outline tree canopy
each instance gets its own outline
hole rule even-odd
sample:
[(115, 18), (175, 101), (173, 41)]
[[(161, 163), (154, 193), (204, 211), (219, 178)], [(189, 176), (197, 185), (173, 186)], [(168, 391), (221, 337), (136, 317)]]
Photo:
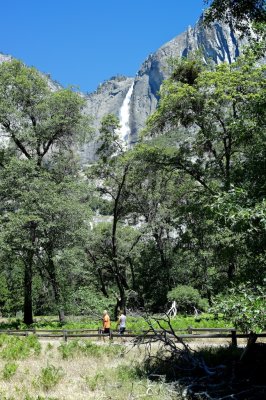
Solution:
[[(102, 304), (113, 305), (115, 317), (119, 309), (142, 307), (154, 312), (165, 311), (174, 295), (178, 296), (182, 312), (191, 311), (192, 305), (206, 308), (206, 299), (211, 306), (218, 295), (224, 295), (230, 287), (240, 287), (249, 281), (252, 288), (262, 286), (265, 273), (266, 214), (265, 201), (266, 190), (264, 173), (266, 169), (265, 138), (265, 65), (259, 62), (261, 56), (251, 45), (237, 61), (231, 64), (206, 64), (198, 53), (171, 62), (172, 75), (161, 85), (158, 108), (148, 119), (140, 143), (127, 150), (119, 138), (119, 119), (113, 115), (106, 115), (102, 121), (98, 138), (96, 160), (94, 164), (85, 167), (80, 164), (75, 149), (91, 131), (83, 111), (85, 99), (71, 89), (51, 90), (48, 79), (16, 60), (0, 65), (0, 130), (2, 139), (0, 157), (0, 278), (1, 307), (7, 315), (24, 306), (24, 321), (31, 324), (34, 312), (58, 312), (62, 321), (65, 312), (98, 312)], [(237, 2), (212, 2), (211, 10), (229, 7), (230, 13), (249, 15), (244, 3)], [(184, 291), (188, 296), (185, 306), (181, 304), (185, 298)], [(10, 294), (16, 292), (16, 301)]]
[(247, 34), (250, 32), (250, 23), (261, 24), (265, 24), (266, 20), (266, 11), (265, 0), (204, 0), (206, 4), (210, 5), (206, 12), (205, 16), (205, 20), (207, 23), (212, 22), (216, 20), (222, 20), (239, 30)]

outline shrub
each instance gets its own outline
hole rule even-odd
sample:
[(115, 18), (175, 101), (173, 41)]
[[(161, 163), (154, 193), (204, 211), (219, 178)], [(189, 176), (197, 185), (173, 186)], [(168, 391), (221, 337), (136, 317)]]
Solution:
[(198, 356), (202, 358), (209, 367), (214, 367), (218, 365), (224, 365), (228, 366), (232, 365), (232, 362), (238, 362), (242, 353), (242, 349), (231, 346), (227, 347), (221, 346), (219, 347), (204, 347), (198, 350)]
[(117, 370), (117, 374), (118, 380), (123, 381), (130, 381), (139, 380), (141, 375), (140, 374), (140, 366), (138, 365), (119, 365), (116, 370)]
[(266, 329), (265, 307), (266, 291), (264, 286), (252, 285), (249, 281), (245, 284), (242, 284), (237, 287), (233, 287), (228, 290), (226, 296), (218, 295), (215, 300), (215, 304), (212, 309), (213, 313), (222, 313), (225, 319), (229, 321), (238, 329), (245, 333), (253, 332), (254, 333), (259, 333)]
[(18, 367), (18, 365), (14, 363), (8, 363), (4, 365), (3, 372), (2, 371), (3, 379), (5, 380), (9, 380), (15, 374)]
[(95, 344), (88, 340), (86, 341), (78, 340), (74, 340), (68, 343), (62, 343), (58, 349), (61, 354), (63, 359), (67, 359), (76, 357), (81, 355), (88, 356), (96, 357), (100, 357), (104, 355), (113, 355), (117, 354), (121, 352), (121, 346), (118, 346), (110, 344), (109, 346), (102, 346)]
[(113, 309), (116, 302), (115, 296), (111, 292), (111, 296), (108, 299), (91, 288), (89, 287), (81, 287), (70, 294), (69, 300), (66, 306), (66, 311), (68, 314), (79, 315), (93, 315), (98, 314), (100, 317), (102, 314), (102, 310), (107, 309)]
[(41, 369), (41, 371), (40, 375), (37, 379), (36, 386), (40, 386), (46, 391), (52, 388), (57, 385), (57, 384), (63, 376), (63, 372), (62, 368), (58, 368), (52, 365), (48, 365), (48, 366)]
[(88, 377), (86, 378), (86, 382), (88, 386), (91, 391), (95, 391), (100, 383), (102, 386), (105, 382), (105, 376), (103, 372), (97, 372), (94, 376)]
[(194, 313), (194, 307), (201, 310), (205, 310), (207, 306), (207, 300), (202, 298), (201, 297), (198, 290), (190, 286), (183, 285), (179, 285), (168, 292), (167, 296), (168, 300), (173, 301), (175, 300), (177, 304), (177, 308), (179, 312), (184, 313)]
[(41, 350), (41, 346), (37, 338), (33, 335), (29, 335), (28, 337), (22, 338), (17, 337), (13, 336), (4, 335), (0, 335), (0, 346), (1, 350), (0, 355), (3, 359), (12, 360), (24, 359), (31, 355), (39, 355)]
[(62, 343), (59, 347), (58, 349), (61, 354), (63, 359), (66, 359), (73, 358), (80, 355), (88, 355), (100, 357), (103, 353), (104, 354), (105, 349), (95, 344), (88, 341), (89, 342), (74, 340), (68, 343)]
[(50, 343), (48, 343), (46, 347), (46, 350), (47, 352), (53, 349), (53, 345)]

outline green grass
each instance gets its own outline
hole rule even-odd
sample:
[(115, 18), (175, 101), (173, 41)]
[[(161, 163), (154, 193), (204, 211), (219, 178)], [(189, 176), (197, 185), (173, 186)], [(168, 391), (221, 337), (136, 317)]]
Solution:
[(234, 362), (239, 361), (240, 357), (243, 353), (243, 349), (234, 347), (235, 346), (223, 347), (225, 346), (221, 346), (216, 348), (214, 347), (207, 347), (201, 348), (198, 352), (198, 356), (203, 358), (208, 366), (213, 367), (221, 364), (226, 365), (231, 365), (233, 361)]
[[(190, 326), (197, 328), (224, 328), (231, 327), (231, 324), (225, 321), (222, 317), (216, 318), (209, 314), (202, 314), (198, 317), (190, 316), (186, 316), (178, 315), (171, 319), (171, 325), (173, 329), (180, 330), (178, 329), (186, 330)], [(136, 317), (128, 317), (127, 322), (127, 329), (131, 329), (135, 331), (139, 331), (149, 329), (149, 326), (144, 318)], [(161, 325), (165, 328), (170, 328), (167, 322), (162, 320), (163, 319), (168, 320), (163, 315), (161, 319), (159, 315), (158, 318), (161, 322)], [(155, 329), (159, 329), (159, 326), (156, 321), (157, 315), (155, 319), (151, 318), (150, 317), (150, 321)]]
[[(72, 340), (66, 343), (57, 341), (53, 344), (42, 343), (41, 353), (38, 340), (33, 334), (23, 338), (4, 335), (0, 335), (0, 400), (61, 400), (65, 398), (71, 398), (74, 389), (84, 396), (89, 393), (92, 398), (99, 399), (108, 398), (116, 400), (121, 400), (125, 398), (164, 400), (176, 399), (177, 393), (172, 392), (171, 379), (176, 379), (176, 364), (171, 364), (168, 358), (164, 364), (156, 364), (157, 357), (153, 357), (153, 362), (145, 363), (145, 350), (134, 346), (129, 353), (121, 343), (115, 344), (107, 342), (99, 344), (94, 343), (88, 340)], [(222, 364), (230, 367), (233, 361), (238, 360), (242, 349), (223, 347), (219, 348), (205, 348), (197, 350), (197, 357), (204, 358), (206, 363), (210, 367)], [(187, 322), (191, 320), (195, 321), (193, 317), (178, 317), (173, 320), (173, 324), (179, 328), (187, 326)], [(149, 374), (155, 372), (164, 375), (167, 378), (156, 381), (149, 380)], [(139, 326), (145, 322), (142, 318), (132, 319), (131, 322)], [(203, 322), (214, 321), (205, 315)]]
[[(171, 319), (171, 324), (174, 329), (186, 329), (190, 326), (198, 328), (224, 328), (231, 327), (231, 324), (223, 319), (222, 316), (216, 317), (209, 314), (202, 314), (197, 317), (191, 316), (178, 315), (174, 318)], [(79, 320), (70, 320), (63, 324), (50, 318), (56, 318), (54, 317), (44, 317), (39, 319), (40, 319), (29, 327), (31, 328), (52, 330), (50, 329), (63, 329), (67, 330), (82, 329), (96, 329), (101, 328), (101, 321), (94, 320), (83, 317)], [(149, 327), (144, 317), (135, 317), (127, 316), (127, 330), (130, 330), (138, 332), (149, 329)], [(0, 329), (30, 329), (20, 321), (16, 320), (9, 320), (8, 322), (0, 324)], [(116, 321), (112, 321), (111, 329), (116, 330)], [(154, 320), (153, 322), (154, 328), (158, 329), (159, 327)], [(162, 322), (162, 325), (167, 329), (167, 323)]]
[(144, 377), (141, 371), (139, 364), (135, 364), (133, 365), (120, 365), (116, 368), (116, 372), (118, 381), (123, 381), (121, 382), (127, 381), (131, 381), (138, 380), (142, 377), (143, 378)]
[(174, 398), (177, 399), (176, 394), (174, 397), (170, 396), (166, 389), (166, 385), (161, 382), (152, 383), (144, 374), (140, 374), (141, 369), (140, 364), (135, 362), (130, 365), (123, 363), (115, 368), (111, 369), (106, 368), (100, 371), (97, 371), (94, 375), (86, 376), (85, 378), (85, 382), (90, 391), (95, 392), (104, 388), (106, 398), (111, 399), (118, 399), (127, 398), (138, 399), (140, 398), (146, 400), (150, 399), (155, 400), (169, 400)]
[(24, 399), (25, 400), (61, 400), (57, 397), (46, 397), (40, 396), (34, 397), (27, 395), (26, 395)]
[(86, 377), (85, 380), (86, 383), (88, 387), (91, 391), (95, 391), (98, 387), (104, 384), (105, 384), (106, 376), (103, 371), (99, 371), (101, 372), (97, 372), (95, 375)]
[(3, 369), (2, 374), (4, 380), (10, 380), (15, 374), (17, 370), (18, 366), (17, 364), (13, 362), (8, 362), (10, 363), (6, 363)]
[[(27, 400), (61, 400), (60, 398), (56, 397), (45, 397), (37, 395), (39, 396), (35, 397), (37, 396), (31, 396), (26, 394), (23, 398), (20, 399)], [(3, 400), (17, 400), (17, 398), (13, 396), (10, 396), (2, 395), (1, 391), (0, 394), (0, 399)]]
[(53, 365), (46, 365), (48, 366), (42, 368), (40, 374), (37, 378), (35, 382), (36, 387), (39, 387), (47, 391), (55, 387), (63, 377), (64, 375), (63, 369), (60, 367), (56, 367)]
[(121, 346), (113, 344), (109, 344), (105, 346), (98, 345), (89, 341), (81, 340), (74, 340), (67, 343), (62, 343), (58, 348), (58, 350), (61, 355), (63, 359), (70, 359), (76, 357), (84, 356), (91, 357), (101, 357), (105, 355), (112, 356), (116, 355), (121, 354), (122, 350)]
[(150, 382), (141, 372), (141, 363), (143, 352), (135, 348), (129, 353), (125, 352), (125, 348), (121, 343), (117, 344), (106, 342), (98, 345), (88, 340), (74, 340), (66, 343), (61, 342), (59, 346), (42, 343), (42, 351), (40, 352), (38, 339), (33, 335), (23, 338), (6, 335), (0, 335), (0, 400), (57, 400), (71, 397), (74, 386), (83, 397), (90, 392), (90, 398), (100, 399), (105, 398), (120, 400), (127, 398), (137, 398), (159, 400), (170, 400), (166, 386)]
[(1, 334), (0, 337), (0, 357), (7, 360), (15, 360), (24, 359), (32, 355), (39, 355), (41, 350), (41, 346), (38, 340), (34, 335), (30, 335), (22, 338), (14, 336), (10, 336)]

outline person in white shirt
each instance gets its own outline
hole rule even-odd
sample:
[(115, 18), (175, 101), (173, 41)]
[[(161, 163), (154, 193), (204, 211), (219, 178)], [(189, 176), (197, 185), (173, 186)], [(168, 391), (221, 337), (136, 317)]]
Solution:
[(122, 309), (119, 314), (118, 321), (119, 330), (119, 334), (124, 334), (126, 327), (126, 316), (123, 312)]

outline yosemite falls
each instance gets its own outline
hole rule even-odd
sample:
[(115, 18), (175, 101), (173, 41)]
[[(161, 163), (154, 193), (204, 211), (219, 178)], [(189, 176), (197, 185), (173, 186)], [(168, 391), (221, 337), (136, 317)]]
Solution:
[(122, 143), (123, 148), (126, 149), (128, 148), (130, 140), (129, 141), (130, 135), (130, 128), (129, 124), (130, 112), (130, 103), (131, 97), (133, 92), (134, 82), (133, 82), (128, 91), (119, 112), (120, 128), (117, 133), (119, 134), (119, 137)]

